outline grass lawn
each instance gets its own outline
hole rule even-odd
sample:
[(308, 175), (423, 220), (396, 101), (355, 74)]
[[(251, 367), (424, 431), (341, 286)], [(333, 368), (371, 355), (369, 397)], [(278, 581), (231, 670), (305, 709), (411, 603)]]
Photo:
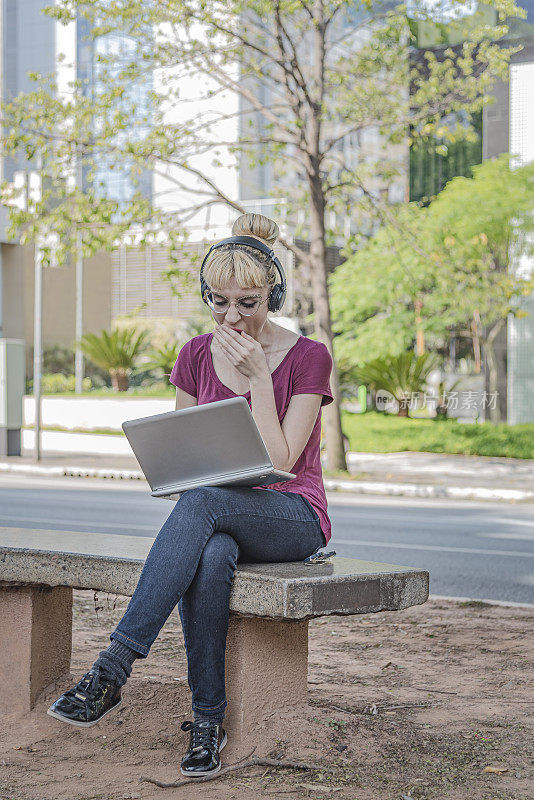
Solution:
[[(50, 425), (41, 425), (41, 431), (49, 431), (67, 433), (96, 434), (103, 435), (120, 436), (124, 438), (125, 435), (122, 430), (117, 430), (109, 428), (78, 428), (80, 427), (72, 428)], [(24, 425), (22, 430), (34, 430), (34, 425)]]
[(85, 398), (104, 397), (114, 399), (127, 399), (131, 397), (139, 397), (168, 399), (176, 397), (176, 388), (172, 385), (157, 385), (146, 387), (130, 387), (126, 392), (117, 392), (110, 387), (105, 387), (78, 394), (74, 392), (61, 392), (48, 394), (44, 393), (42, 397), (57, 397), (75, 399), (82, 397)]
[(511, 426), (504, 424), (495, 425), (488, 422), (477, 424), (461, 424), (451, 419), (441, 421), (406, 418), (371, 411), (364, 414), (358, 414), (342, 411), (342, 429), (349, 439), (351, 451), (374, 452), (423, 451), (429, 452), (534, 459), (534, 424), (527, 424)]

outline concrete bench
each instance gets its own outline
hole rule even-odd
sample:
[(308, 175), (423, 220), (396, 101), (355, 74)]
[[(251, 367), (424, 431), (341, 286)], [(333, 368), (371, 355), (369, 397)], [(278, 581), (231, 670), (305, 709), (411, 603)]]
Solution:
[[(328, 563), (309, 566), (301, 562), (273, 564), (239, 564), (233, 580), (226, 664), (228, 705), (225, 722), (229, 732), (228, 755), (238, 756), (260, 742), (265, 750), (281, 735), (280, 718), (298, 711), (307, 701), (308, 620), (318, 616), (358, 614), (401, 609), (426, 602), (428, 595), (428, 572), (420, 569), (368, 561), (335, 557)], [(121, 535), (6, 528), (0, 528), (0, 714), (5, 717), (30, 712), (43, 689), (63, 678), (69, 684), (72, 630), (72, 588), (88, 589), (132, 596), (153, 538)]]

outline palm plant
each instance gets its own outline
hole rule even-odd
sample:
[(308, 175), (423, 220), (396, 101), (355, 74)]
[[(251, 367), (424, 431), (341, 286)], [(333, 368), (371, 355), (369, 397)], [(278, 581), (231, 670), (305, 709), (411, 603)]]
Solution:
[(146, 354), (144, 361), (144, 367), (149, 370), (161, 370), (165, 376), (170, 375), (172, 369), (177, 359), (182, 346), (181, 342), (174, 343), (165, 345), (159, 348), (153, 349)]
[(113, 388), (117, 391), (127, 391), (129, 384), (129, 374), (136, 365), (137, 360), (147, 336), (146, 330), (138, 334), (136, 328), (115, 329), (110, 333), (102, 329), (100, 335), (92, 334), (85, 334), (80, 341), (80, 345), (85, 355), (98, 366), (108, 371), (110, 375)]
[(408, 416), (408, 410), (409, 402), (413, 393), (418, 393), (424, 390), (429, 375), (437, 366), (438, 356), (428, 352), (416, 357), (412, 352), (404, 352), (396, 356), (380, 357), (356, 369), (356, 376), (360, 383), (368, 385), (377, 390), (384, 390), (391, 394), (399, 404), (398, 416)]

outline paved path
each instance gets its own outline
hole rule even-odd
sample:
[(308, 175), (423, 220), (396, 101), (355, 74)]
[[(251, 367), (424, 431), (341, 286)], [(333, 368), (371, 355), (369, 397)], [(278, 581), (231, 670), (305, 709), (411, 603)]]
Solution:
[(353, 473), (365, 473), (366, 477), (383, 480), (399, 480), (411, 482), (445, 485), (464, 485), (522, 489), (527, 490), (534, 490), (534, 460), (458, 455), (403, 451), (398, 453), (371, 453), (353, 452), (348, 454), (349, 469)]

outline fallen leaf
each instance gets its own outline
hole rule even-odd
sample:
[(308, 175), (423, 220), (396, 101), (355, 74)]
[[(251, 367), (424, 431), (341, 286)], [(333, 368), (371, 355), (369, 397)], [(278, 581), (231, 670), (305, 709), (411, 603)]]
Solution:
[(492, 773), (501, 774), (505, 773), (509, 771), (509, 768), (502, 766), (488, 766), (483, 769), (483, 772), (488, 773)]

